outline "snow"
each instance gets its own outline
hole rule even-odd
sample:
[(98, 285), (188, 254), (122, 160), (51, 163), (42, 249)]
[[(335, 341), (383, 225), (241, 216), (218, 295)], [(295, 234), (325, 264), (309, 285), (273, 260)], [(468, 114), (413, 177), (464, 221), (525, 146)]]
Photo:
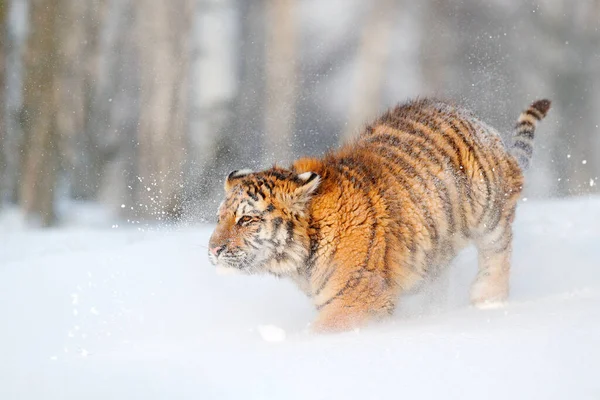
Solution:
[(0, 229), (0, 399), (324, 399), (423, 398), (442, 399), (598, 399), (600, 390), (600, 197), (521, 202), (516, 222), (511, 297), (504, 308), (481, 310), (468, 306), (468, 287), (476, 271), (476, 253), (471, 249), (462, 253), (449, 272), (449, 285), (439, 281), (422, 294), (405, 296), (393, 319), (343, 334), (319, 335), (310, 332), (309, 325), (317, 313), (291, 282), (268, 277), (218, 274), (207, 260), (206, 245), (212, 226), (145, 231), (121, 226), (117, 229), (79, 226), (54, 230)]
[(268, 342), (280, 342), (285, 340), (286, 336), (286, 332), (281, 328), (274, 325), (258, 325), (258, 331), (262, 339)]

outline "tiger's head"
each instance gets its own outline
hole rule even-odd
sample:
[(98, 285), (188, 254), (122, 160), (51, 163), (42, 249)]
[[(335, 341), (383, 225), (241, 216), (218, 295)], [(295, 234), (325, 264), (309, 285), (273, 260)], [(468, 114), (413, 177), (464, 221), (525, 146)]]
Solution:
[(249, 170), (237, 170), (230, 173), (225, 180), (225, 199), (220, 205), (217, 215), (217, 225), (209, 241), (209, 258), (214, 265), (236, 269), (249, 274), (267, 272), (280, 276), (295, 272), (307, 259), (309, 252), (308, 221), (307, 209), (310, 200), (319, 186), (321, 178), (316, 173), (308, 172), (298, 174), (289, 170), (275, 167), (261, 172), (253, 172)]

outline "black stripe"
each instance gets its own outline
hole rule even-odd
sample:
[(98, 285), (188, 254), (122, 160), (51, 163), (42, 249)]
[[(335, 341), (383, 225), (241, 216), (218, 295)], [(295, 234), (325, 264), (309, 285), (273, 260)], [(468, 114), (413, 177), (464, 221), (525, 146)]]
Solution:
[[(378, 227), (378, 218), (380, 217), (387, 218), (389, 215), (388, 206), (384, 192), (382, 192), (383, 187), (380, 182), (377, 182), (376, 176), (376, 172), (370, 168), (371, 164), (369, 161), (361, 157), (361, 154), (355, 154), (357, 155), (346, 158), (347, 161), (355, 161), (354, 169), (355, 168), (361, 169), (362, 174), (358, 175), (365, 178), (371, 177), (365, 181), (367, 186), (366, 194), (369, 204), (370, 209), (373, 210), (373, 222), (371, 226), (371, 238), (369, 243), (373, 243), (375, 239)], [(375, 186), (377, 193), (384, 208), (385, 215), (378, 215), (370, 195), (373, 186)], [(371, 254), (371, 250), (374, 246), (369, 246), (368, 251), (367, 258), (364, 263), (367, 270), (371, 270), (368, 265)], [(386, 232), (383, 232), (384, 238), (384, 244), (387, 248)], [(358, 156), (358, 160), (354, 158)]]
[(388, 243), (388, 239), (389, 238), (385, 237), (385, 247), (383, 255), (383, 259), (384, 269), (383, 271), (384, 275), (384, 279), (389, 288), (390, 287), (394, 286), (394, 283), (392, 279), (391, 270), (392, 267), (388, 261), (390, 247)]
[(315, 225), (312, 219), (309, 222), (309, 251), (306, 260), (304, 264), (304, 275), (309, 282), (312, 275), (312, 271), (317, 260), (317, 251), (318, 251), (321, 239), (321, 228)]
[(535, 129), (536, 126), (535, 123), (534, 123), (529, 120), (520, 120), (522, 121), (518, 121), (516, 127), (517, 129), (523, 127), (527, 127), (531, 129)]
[[(380, 152), (385, 153), (386, 157), (387, 158), (397, 164), (411, 176), (417, 179), (426, 192), (428, 191), (426, 181), (406, 160), (399, 157), (400, 154), (404, 155), (398, 147), (392, 148), (376, 144), (377, 142), (385, 144), (385, 140), (382, 142), (376, 138), (386, 139), (380, 135), (376, 135), (369, 141), (376, 145), (376, 149)], [(415, 197), (413, 193), (412, 187), (406, 180), (405, 176), (395, 175), (396, 179), (402, 181), (401, 184), (409, 195), (412, 202), (417, 206), (426, 222), (425, 224), (429, 231), (433, 248), (437, 245), (439, 238), (439, 233), (437, 229), (437, 225), (431, 215), (429, 211), (422, 200)]]
[[(341, 172), (347, 176), (347, 172), (351, 172), (353, 168), (358, 168), (363, 170), (363, 174), (358, 174), (359, 181), (357, 183), (357, 187), (363, 191), (368, 204), (368, 209), (372, 219), (371, 230), (371, 234), (369, 242), (371, 244), (373, 243), (376, 235), (376, 231), (378, 226), (377, 221), (377, 216), (373, 202), (370, 196), (370, 191), (374, 183), (375, 176), (367, 171), (366, 172), (364, 163), (358, 162), (352, 157), (346, 157), (339, 161), (339, 165), (347, 167), (347, 170), (343, 169)], [(367, 254), (363, 264), (363, 267), (368, 269), (368, 265), (373, 247), (372, 245), (367, 248)], [(367, 179), (370, 175), (371, 179)]]
[(256, 187), (255, 189), (254, 187), (248, 190), (247, 189), (247, 193), (254, 201), (258, 201), (259, 199), (257, 195), (256, 196), (255, 191)]
[[(448, 189), (443, 183), (427, 166), (428, 180), (423, 179), (413, 166), (404, 159), (399, 157), (388, 152), (388, 148), (378, 144), (377, 150), (382, 151), (393, 157), (393, 161), (399, 164), (402, 169), (419, 178), (426, 191), (428, 191), (426, 184), (427, 180), (431, 182), (437, 190), (437, 194), (440, 198), (446, 219), (448, 223), (448, 234), (451, 235), (456, 232), (456, 224), (452, 204), (452, 200)], [(400, 154), (410, 159), (410, 161), (417, 165), (420, 164), (419, 159), (415, 159), (415, 153), (414, 149), (418, 146), (412, 146), (412, 150), (405, 142), (401, 147), (402, 151)], [(427, 160), (435, 164), (440, 162), (429, 149), (419, 146), (419, 150), (426, 156)]]
[[(512, 232), (509, 225), (505, 226), (501, 235), (497, 240), (490, 243), (486, 243), (484, 242), (482, 247), (482, 251), (490, 253), (500, 253), (504, 252), (508, 249), (512, 242), (513, 237)], [(487, 233), (491, 234), (492, 230)]]
[(269, 180), (265, 180), (264, 182), (264, 186), (266, 186), (269, 191), (270, 195), (273, 195), (273, 188), (275, 187), (274, 183)]
[(536, 109), (530, 108), (525, 111), (525, 114), (529, 115), (533, 117), (537, 120), (539, 121), (544, 117)]
[(535, 132), (533, 129), (529, 129), (527, 130), (519, 130), (515, 135), (515, 137), (521, 137), (525, 138), (529, 140), (533, 140), (534, 138)]
[[(413, 225), (404, 220), (394, 221), (400, 223), (405, 222), (401, 225), (408, 231), (408, 236), (401, 238), (407, 243), (407, 249), (411, 258), (410, 262), (407, 263), (411, 266), (414, 262), (414, 255), (416, 251), (417, 245), (414, 239), (415, 235), (415, 229)], [(377, 157), (379, 162), (383, 163), (387, 167), (381, 169), (382, 172), (388, 175), (391, 179), (395, 181), (398, 186), (402, 186), (398, 181), (397, 175), (390, 172), (392, 170), (392, 166), (385, 157), (375, 152), (373, 154)], [(389, 205), (388, 213), (389, 212), (393, 215), (401, 215), (402, 210), (393, 211), (396, 209), (394, 203)], [(411, 197), (411, 192), (408, 188), (403, 186), (405, 191)], [(386, 253), (388, 249), (387, 242), (386, 242)], [(394, 185), (394, 192), (396, 189)], [(396, 197), (395, 193), (393, 196)], [(411, 203), (415, 204), (414, 201)], [(384, 258), (385, 260), (385, 253)]]
[[(357, 161), (348, 156), (344, 158), (340, 159), (336, 166), (339, 172), (343, 174), (345, 178), (351, 182), (355, 188), (357, 188), (363, 192), (367, 200), (369, 213), (373, 221), (371, 228), (371, 234), (369, 242), (371, 244), (373, 243), (376, 233), (377, 225), (377, 215), (374, 214), (374, 206), (369, 195), (370, 183), (366, 178), (365, 174), (360, 174), (356, 175), (352, 173), (354, 168), (361, 166), (361, 163), (356, 164), (350, 161)], [(326, 302), (316, 306), (318, 311), (329, 304), (344, 293), (347, 289), (356, 287), (361, 279), (356, 279), (357, 283), (353, 285), (353, 279), (349, 279), (346, 283), (343, 288), (338, 291), (335, 295), (329, 298)], [(374, 246), (370, 245), (367, 248), (367, 253), (364, 261), (359, 270), (358, 270), (362, 278), (362, 268), (368, 269), (368, 263), (370, 259), (372, 250)], [(321, 289), (316, 292), (320, 293)]]
[(527, 157), (531, 157), (533, 153), (533, 149), (532, 144), (524, 141), (520, 140), (518, 138), (513, 142), (513, 147), (518, 148), (524, 151), (527, 156)]
[[(392, 174), (393, 179), (396, 181), (397, 185), (404, 189), (409, 198), (411, 203), (415, 206), (415, 210), (424, 218), (422, 225), (427, 228), (431, 242), (432, 248), (434, 251), (437, 244), (437, 230), (432, 231), (428, 223), (427, 216), (428, 214), (427, 209), (422, 207), (423, 202), (417, 197), (415, 195), (410, 184), (406, 180), (404, 176), (399, 174)], [(422, 247), (416, 241), (409, 237), (410, 241), (409, 253), (410, 251), (410, 260), (409, 264), (413, 269), (417, 267), (415, 264), (415, 259), (417, 254), (417, 250)], [(386, 166), (387, 170), (393, 170), (392, 161), (380, 154), (379, 153), (380, 162)], [(409, 228), (410, 232), (415, 233), (414, 227), (407, 223), (404, 226)], [(427, 251), (423, 250), (424, 255), (426, 259), (431, 258)], [(385, 148), (388, 152), (392, 149)]]
[[(430, 137), (416, 125), (416, 121), (409, 121), (410, 131), (402, 131), (403, 133), (422, 138), (434, 151), (438, 151), (446, 160), (446, 165), (453, 167), (455, 173), (451, 174), (455, 183), (458, 196), (459, 216), (461, 225), (460, 229), (464, 237), (468, 238), (470, 235), (467, 224), (466, 215), (463, 198), (468, 199), (472, 207), (473, 200), (468, 193), (468, 189), (466, 183), (466, 172), (461, 163), (462, 159), (459, 148), (451, 137), (452, 141), (451, 146), (455, 153), (456, 161), (453, 160), (451, 155), (448, 153)], [(438, 124), (427, 123), (423, 124), (435, 132), (440, 136), (441, 126)], [(449, 144), (448, 140), (444, 140), (445, 144)], [(420, 135), (413, 135), (416, 131)]]
[(248, 239), (244, 238), (243, 240), (245, 245), (248, 247), (250, 247), (256, 250), (257, 248), (258, 250), (258, 247), (251, 243)]
[(287, 180), (288, 178), (288, 176), (278, 171), (274, 170), (270, 170), (268, 173), (272, 176), (278, 180)]
[[(428, 174), (434, 185), (434, 186), (438, 188), (438, 194), (442, 202), (446, 218), (448, 222), (448, 234), (451, 235), (456, 232), (456, 224), (452, 205), (452, 201), (448, 187), (427, 167)], [(423, 153), (425, 153), (426, 159), (434, 164), (440, 165), (440, 160), (428, 148), (420, 147), (416, 147)], [(414, 151), (411, 151), (410, 147), (407, 147), (405, 143), (403, 146), (406, 155), (412, 159), (414, 155)], [(439, 193), (440, 191), (444, 193)], [(418, 163), (417, 159), (416, 163)]]
[[(484, 150), (481, 154), (487, 165), (487, 169), (481, 164), (484, 174), (491, 184), (491, 188), (499, 188), (502, 177), (501, 176), (502, 170), (494, 167), (498, 165), (495, 155), (485, 151)], [(498, 194), (496, 190), (492, 190), (492, 201), (487, 201), (487, 207), (477, 220), (476, 225), (478, 228), (483, 223), (484, 219), (488, 214), (489, 212), (493, 212), (502, 206), (503, 199)], [(471, 121), (461, 121), (461, 123), (466, 124), (471, 135), (475, 140), (476, 136), (473, 131), (476, 129), (472, 125)], [(481, 148), (481, 144), (477, 143), (476, 149), (478, 152)], [(492, 135), (492, 133), (486, 132), (486, 134)], [(488, 158), (488, 154), (492, 159)]]
[(314, 297), (318, 296), (325, 287), (334, 273), (335, 269), (333, 265), (331, 265), (326, 275), (321, 284), (314, 293), (313, 295)]
[(292, 220), (288, 220), (286, 223), (286, 228), (288, 236), (288, 242), (292, 240), (294, 235), (294, 224)]
[[(414, 131), (420, 133), (420, 136), (431, 142), (434, 147), (450, 157), (438, 143), (434, 140), (432, 136), (418, 128), (417, 124), (424, 125), (434, 133), (438, 137), (442, 138), (444, 142), (452, 148), (456, 157), (456, 161), (451, 164), (456, 172), (454, 176), (460, 195), (464, 197), (468, 202), (471, 210), (474, 210), (474, 200), (471, 194), (466, 173), (466, 169), (463, 165), (463, 160), (460, 148), (455, 140), (454, 136), (444, 135), (442, 127), (437, 119), (439, 118), (445, 123), (444, 115), (424, 114), (422, 113), (418, 116), (422, 119), (416, 120), (407, 120)], [(470, 235), (466, 220), (467, 214), (464, 205), (463, 199), (459, 199), (459, 205), (461, 209), (461, 219), (462, 225), (461, 229), (464, 236), (468, 238)]]
[[(482, 223), (485, 217), (496, 205), (496, 196), (492, 197), (492, 186), (491, 182), (493, 178), (494, 187), (498, 185), (497, 177), (492, 170), (492, 165), (485, 152), (479, 153), (479, 145), (474, 146), (462, 135), (463, 143), (469, 148), (469, 152), (473, 154), (474, 160), (478, 166), (483, 172), (483, 174), (479, 174), (483, 179), (486, 187), (485, 206), (476, 222), (476, 226), (480, 226)], [(470, 122), (462, 119), (459, 119), (459, 124), (463, 126), (471, 137), (475, 140), (474, 129)], [(456, 125), (452, 122), (450, 122), (451, 129), (458, 134)], [(487, 167), (482, 163), (482, 159), (486, 161)], [(493, 175), (491, 179), (489, 175)]]
[[(416, 125), (419, 124), (426, 126), (435, 132), (440, 133), (440, 126), (431, 126), (431, 121), (428, 120), (427, 116), (423, 116), (425, 120), (406, 119), (395, 121), (395, 125), (393, 128), (405, 133), (419, 137), (427, 142), (431, 143), (434, 148), (438, 148), (437, 143), (434, 141), (432, 136), (425, 132)], [(460, 170), (461, 162), (460, 150), (453, 139), (451, 142), (445, 141), (452, 149), (456, 157), (456, 161), (454, 161), (450, 154), (446, 153), (443, 148), (438, 149), (449, 159), (453, 161), (450, 164), (458, 171)]]
[(280, 227), (283, 223), (283, 219), (280, 217), (276, 217), (278, 218), (274, 218), (272, 222), (273, 227), (273, 231), (271, 235), (271, 241), (274, 241)]
[(498, 207), (493, 209), (493, 213), (491, 216), (491, 220), (488, 218), (486, 229), (487, 232), (491, 232), (495, 230), (499, 223), (502, 217), (502, 212), (501, 207)]
[(359, 276), (357, 277), (351, 277), (339, 291), (333, 296), (328, 299), (328, 300), (321, 304), (316, 306), (317, 310), (320, 310), (338, 298), (343, 294), (349, 289), (353, 289), (357, 287), (360, 283), (363, 277), (363, 270), (358, 270)]

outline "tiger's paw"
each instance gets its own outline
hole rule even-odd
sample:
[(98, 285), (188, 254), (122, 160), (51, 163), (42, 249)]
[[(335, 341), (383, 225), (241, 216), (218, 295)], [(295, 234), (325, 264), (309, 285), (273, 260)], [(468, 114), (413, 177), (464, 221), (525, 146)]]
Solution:
[(505, 307), (507, 303), (505, 299), (501, 300), (494, 300), (472, 301), (472, 305), (477, 308), (481, 310), (485, 310), (500, 309)]
[(322, 312), (316, 320), (311, 324), (310, 329), (315, 333), (340, 333), (355, 330), (364, 325), (366, 319), (364, 315), (352, 313), (344, 310), (337, 312), (332, 312), (328, 310), (330, 312)]

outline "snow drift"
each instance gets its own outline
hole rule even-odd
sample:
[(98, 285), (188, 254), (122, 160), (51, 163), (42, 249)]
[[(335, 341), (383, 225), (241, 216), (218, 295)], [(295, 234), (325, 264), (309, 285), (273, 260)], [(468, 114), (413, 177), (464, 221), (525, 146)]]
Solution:
[(161, 231), (140, 231), (136, 228), (74, 228), (41, 231), (25, 230), (0, 233), (0, 399), (254, 399), (386, 398), (597, 399), (600, 395), (600, 198), (521, 203), (516, 224), (510, 301), (504, 309), (478, 310), (468, 306), (468, 287), (476, 272), (476, 253), (469, 248), (453, 264), (447, 285), (438, 282), (421, 294), (404, 297), (393, 319), (357, 331), (334, 335), (314, 335), (307, 327), (316, 314), (310, 303), (291, 283), (266, 276), (218, 275), (208, 261), (205, 248), (212, 226), (203, 226)]

